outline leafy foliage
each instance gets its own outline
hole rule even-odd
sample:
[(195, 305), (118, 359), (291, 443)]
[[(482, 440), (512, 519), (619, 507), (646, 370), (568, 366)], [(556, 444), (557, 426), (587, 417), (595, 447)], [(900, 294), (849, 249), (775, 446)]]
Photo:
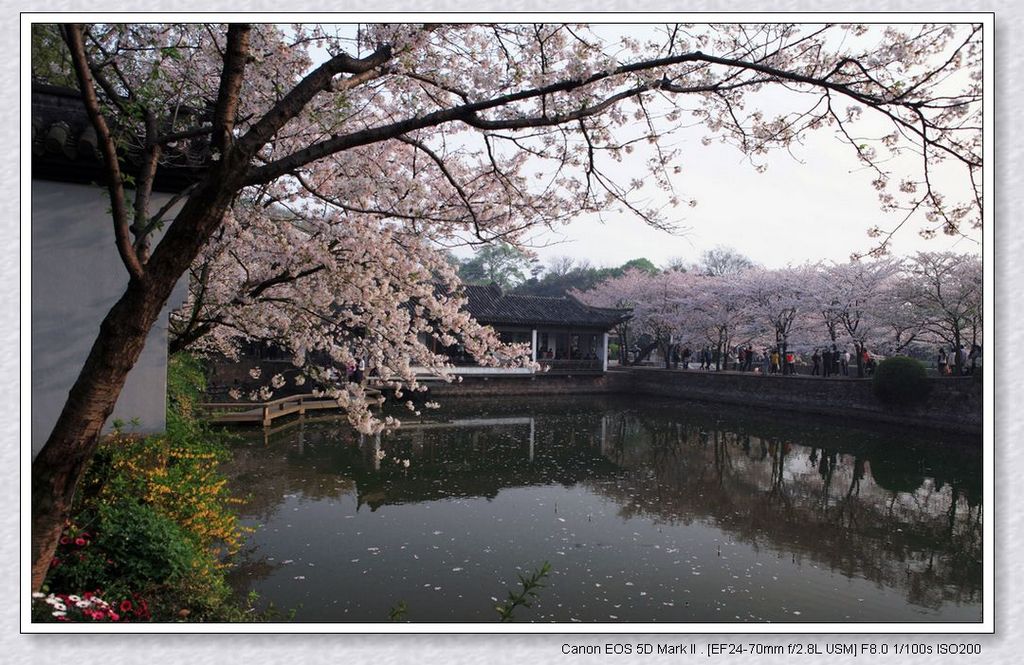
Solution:
[(494, 284), (506, 290), (525, 282), (533, 261), (523, 251), (507, 243), (486, 244), (476, 252), (474, 256), (459, 263), (459, 277), (464, 283), (475, 284)]
[(577, 261), (568, 257), (562, 257), (551, 262), (542, 276), (535, 276), (518, 286), (514, 291), (521, 294), (554, 297), (561, 297), (572, 291), (585, 291), (593, 288), (603, 281), (620, 276), (632, 269), (651, 275), (661, 272), (650, 260), (642, 257), (629, 260), (620, 266), (612, 268), (596, 268), (586, 261)]
[(917, 360), (904, 356), (894, 356), (879, 363), (873, 378), (873, 388), (876, 395), (880, 400), (886, 403), (901, 406), (908, 406), (920, 403), (926, 399), (930, 390), (930, 386), (924, 366)]
[(514, 591), (509, 589), (507, 598), (504, 602), (494, 606), (502, 622), (509, 622), (513, 620), (515, 610), (519, 607), (530, 608), (533, 601), (539, 594), (539, 590), (545, 586), (542, 581), (551, 571), (550, 562), (544, 562), (542, 566), (529, 575), (518, 574), (520, 589)]
[(72, 87), (77, 86), (69, 55), (56, 24), (37, 24), (31, 25), (31, 66), (33, 79), (53, 85)]
[(221, 436), (196, 417), (194, 409), (204, 383), (203, 369), (196, 359), (180, 355), (171, 358), (168, 370), (168, 430), (165, 436), (137, 437), (118, 430), (102, 442), (86, 474), (76, 502), (74, 523), (69, 521), (47, 580), (47, 589), (72, 593), (102, 588), (105, 597), (119, 603), (139, 592), (148, 598), (155, 616), (178, 618), (180, 610), (196, 620), (246, 614), (231, 602), (231, 591), (225, 581), (226, 557), (239, 549), (246, 530), (239, 525), (232, 507), (236, 504), (216, 466), (229, 455)]
[(407, 603), (404, 601), (399, 601), (398, 603), (390, 608), (388, 613), (390, 621), (397, 622), (406, 620), (408, 609)]

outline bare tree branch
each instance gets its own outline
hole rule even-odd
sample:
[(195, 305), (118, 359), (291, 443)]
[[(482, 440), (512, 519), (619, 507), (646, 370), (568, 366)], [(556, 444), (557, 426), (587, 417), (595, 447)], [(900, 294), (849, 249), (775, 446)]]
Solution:
[(108, 183), (107, 187), (111, 202), (115, 241), (121, 259), (132, 278), (142, 280), (144, 269), (134, 248), (129, 233), (129, 216), (121, 170), (119, 164), (116, 146), (108, 126), (100, 111), (87, 56), (83, 41), (82, 26), (78, 24), (69, 24), (64, 27), (63, 33), (71, 55), (83, 100), (91, 122), (96, 132), (100, 150), (103, 156)]

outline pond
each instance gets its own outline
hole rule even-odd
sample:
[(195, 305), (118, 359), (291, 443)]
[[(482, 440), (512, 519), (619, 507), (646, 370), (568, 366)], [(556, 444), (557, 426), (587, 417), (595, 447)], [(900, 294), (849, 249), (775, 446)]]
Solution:
[(398, 607), (404, 621), (490, 622), (499, 619), (495, 607), (546, 561), (551, 569), (531, 607), (515, 610), (516, 622), (971, 622), (982, 621), (982, 508), (981, 437), (851, 423), (842, 417), (822, 418), (686, 402), (606, 396), (583, 398), (447, 399), (439, 410), (407, 415), (400, 430), (381, 437), (360, 437), (338, 417), (300, 419), (270, 432), (248, 430), (237, 445), (229, 473), (246, 525), (254, 528), (231, 576), (238, 594), (257, 591), (262, 605), (295, 610), (296, 622), (386, 622)]

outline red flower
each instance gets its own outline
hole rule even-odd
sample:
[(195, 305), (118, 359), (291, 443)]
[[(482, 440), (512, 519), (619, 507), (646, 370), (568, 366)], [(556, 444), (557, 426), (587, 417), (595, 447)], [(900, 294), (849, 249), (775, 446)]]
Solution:
[(81, 547), (86, 546), (87, 542), (84, 538), (80, 537), (79, 537), (74, 540), (76, 545), (77, 546)]
[(66, 545), (70, 543), (70, 538), (67, 536), (62, 536), (59, 541), (61, 545)]
[(56, 567), (60, 565), (60, 559), (56, 557), (54, 557), (51, 561), (51, 567)]
[(132, 608), (132, 604), (131, 600), (126, 599), (121, 602), (120, 607), (121, 612), (124, 613), (130, 612)]

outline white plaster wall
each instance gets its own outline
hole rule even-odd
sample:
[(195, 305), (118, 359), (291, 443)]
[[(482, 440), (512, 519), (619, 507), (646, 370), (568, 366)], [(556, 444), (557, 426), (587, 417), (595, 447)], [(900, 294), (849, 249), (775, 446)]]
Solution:
[[(33, 456), (40, 450), (56, 421), (74, 382), (98, 333), (101, 320), (124, 291), (129, 278), (116, 250), (105, 190), (95, 187), (37, 180), (32, 182), (31, 257), (31, 439)], [(112, 415), (104, 429), (109, 430), (114, 418), (128, 422), (137, 417), (139, 424), (133, 431), (147, 433), (163, 431), (165, 427), (167, 340), (167, 306), (149, 336), (140, 359), (130, 374)], [(170, 298), (170, 304), (179, 305), (185, 294), (183, 279)], [(170, 197), (157, 194), (154, 198), (157, 208)]]

